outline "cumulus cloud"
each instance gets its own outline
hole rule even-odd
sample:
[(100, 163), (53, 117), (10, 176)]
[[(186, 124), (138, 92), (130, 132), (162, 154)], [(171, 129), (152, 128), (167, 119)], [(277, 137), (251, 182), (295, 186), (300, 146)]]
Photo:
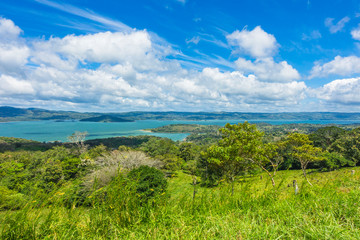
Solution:
[(25, 65), (29, 56), (30, 52), (29, 48), (27, 46), (17, 45), (12, 45), (4, 43), (0, 43), (0, 72), (5, 73), (11, 73), (16, 74), (19, 70), (19, 68)]
[(1, 85), (0, 92), (0, 96), (20, 95), (32, 94), (36, 93), (35, 92), (31, 84), (27, 81), (17, 79), (11, 76), (5, 75), (1, 75), (0, 78), (0, 87)]
[[(52, 38), (47, 41), (40, 41), (34, 44), (35, 50), (35, 55), (33, 59), (36, 62), (42, 62), (47, 60), (40, 55), (45, 53), (56, 54), (62, 58), (55, 60), (55, 62), (59, 62), (63, 58), (70, 60), (74, 59), (83, 63), (89, 62), (104, 63), (119, 63), (126, 64), (127, 62), (136, 63), (136, 67), (144, 70), (151, 68), (161, 68), (157, 59), (164, 53), (155, 50), (150, 39), (150, 35), (145, 31), (136, 31), (129, 33), (113, 32), (105, 32), (78, 36), (70, 35), (63, 38)], [(48, 59), (53, 62), (55, 56)]]
[(256, 26), (251, 32), (244, 28), (241, 32), (237, 30), (231, 34), (228, 35), (227, 38), (230, 44), (235, 47), (236, 50), (247, 54), (256, 59), (253, 61), (240, 57), (235, 61), (236, 69), (242, 73), (247, 74), (254, 74), (258, 80), (273, 82), (291, 82), (300, 78), (298, 71), (285, 61), (282, 61), (278, 63), (274, 61), (273, 56), (277, 51), (279, 46), (274, 36), (265, 32), (260, 26)]
[(340, 31), (344, 28), (346, 23), (350, 21), (350, 18), (346, 16), (340, 20), (335, 24), (333, 23), (334, 19), (335, 18), (326, 18), (325, 21), (325, 26), (329, 28), (330, 33), (334, 34)]
[(350, 78), (348, 79), (343, 79), (335, 80), (331, 82), (316, 90), (317, 97), (326, 101), (340, 104), (351, 105), (353, 104), (356, 105), (360, 104), (360, 78)]
[(297, 70), (295, 69), (285, 61), (278, 63), (274, 62), (273, 58), (268, 58), (258, 59), (254, 61), (247, 60), (243, 58), (239, 58), (236, 62), (237, 69), (245, 73), (254, 73), (260, 80), (278, 82), (287, 82), (300, 79), (300, 76)]
[(22, 32), (20, 28), (14, 24), (14, 22), (8, 19), (0, 18), (0, 73), (11, 74), (17, 74), (20, 68), (26, 64), (30, 53), (29, 49), (18, 36)]
[(316, 65), (312, 68), (311, 73), (309, 78), (320, 77), (325, 77), (329, 75), (339, 75), (344, 76), (353, 74), (358, 73), (360, 73), (360, 58), (355, 56), (351, 56), (345, 57), (337, 56), (331, 61), (323, 64), (317, 63), (314, 64)]
[(352, 30), (351, 33), (353, 39), (358, 40), (360, 41), (360, 25), (359, 23), (358, 27)]
[(14, 24), (14, 22), (8, 19), (2, 18), (0, 16), (0, 39), (3, 40), (13, 40), (17, 38), (21, 32), (22, 32), (20, 28)]
[[(270, 57), (262, 57), (253, 62), (244, 60), (242, 65), (240, 59), (236, 62), (239, 70), (224, 72), (217, 68), (206, 68), (198, 70), (191, 70), (183, 68), (179, 61), (169, 56), (174, 52), (170, 47), (164, 46), (156, 40), (153, 35), (146, 31), (136, 30), (125, 32), (104, 32), (82, 35), (69, 35), (62, 38), (55, 37), (24, 42), (19, 36), (21, 29), (7, 21), (7, 25), (12, 26), (14, 37), (12, 42), (0, 42), (0, 48), (3, 53), (0, 57), (0, 103), (17, 105), (23, 100), (25, 106), (41, 107), (58, 109), (89, 110), (105, 111), (162, 110), (209, 110), (252, 111), (280, 107), (288, 107), (292, 104), (297, 104), (305, 97), (306, 83), (294, 81), (299, 78), (297, 71), (285, 61), (277, 63)], [(267, 45), (250, 51), (253, 56), (267, 56), (278, 47), (275, 38), (271, 48)], [(273, 36), (258, 28), (259, 36), (267, 36), (270, 40)], [(8, 73), (14, 70), (23, 72), (22, 76)]]
[(227, 39), (230, 44), (235, 47), (235, 49), (250, 55), (255, 58), (260, 58), (272, 56), (276, 53), (279, 46), (274, 36), (265, 32), (259, 25), (250, 31), (245, 28), (241, 31), (237, 30), (231, 34), (227, 36)]
[(289, 101), (285, 104), (292, 104), (299, 101), (304, 97), (304, 92), (307, 86), (302, 82), (293, 81), (288, 83), (275, 83), (258, 81), (254, 75), (245, 76), (240, 72), (236, 71), (230, 72), (221, 72), (216, 68), (205, 68), (202, 72), (202, 77), (207, 87), (208, 86), (213, 86), (213, 90), (218, 89), (219, 95), (225, 95), (226, 99), (233, 98), (235, 99), (240, 98), (246, 102), (270, 102), (275, 103), (278, 101)]

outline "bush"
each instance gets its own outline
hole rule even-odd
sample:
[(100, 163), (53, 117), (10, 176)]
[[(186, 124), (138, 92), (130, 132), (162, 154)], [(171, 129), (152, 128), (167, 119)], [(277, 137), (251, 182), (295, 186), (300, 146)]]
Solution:
[(27, 202), (25, 195), (9, 189), (4, 186), (0, 186), (0, 210), (13, 209), (11, 210), (18, 209), (22, 206)]
[(319, 167), (321, 170), (330, 171), (341, 168), (341, 167), (350, 166), (352, 165), (352, 161), (349, 160), (345, 158), (342, 154), (335, 152), (330, 152), (332, 153), (327, 152), (325, 155), (324, 161), (323, 159), (322, 161), (315, 163), (316, 167)]
[(128, 177), (129, 179), (134, 181), (136, 186), (136, 191), (139, 195), (142, 200), (149, 200), (149, 199), (162, 194), (165, 193), (167, 186), (167, 181), (163, 173), (159, 170), (155, 168), (146, 166), (141, 166), (138, 168), (134, 169), (129, 172)]

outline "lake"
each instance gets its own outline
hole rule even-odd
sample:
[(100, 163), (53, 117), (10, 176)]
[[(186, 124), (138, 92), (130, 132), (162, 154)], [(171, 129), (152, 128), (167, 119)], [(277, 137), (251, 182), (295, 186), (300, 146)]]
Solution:
[[(51, 141), (67, 141), (67, 137), (76, 131), (87, 131), (89, 134), (86, 139), (107, 138), (112, 137), (125, 136), (149, 135), (169, 138), (175, 141), (182, 140), (190, 134), (182, 133), (177, 134), (163, 133), (151, 133), (142, 131), (142, 129), (149, 129), (171, 124), (192, 124), (215, 125), (223, 126), (227, 123), (235, 124), (239, 122), (244, 122), (244, 120), (218, 120), (196, 121), (184, 121), (144, 120), (140, 121), (132, 122), (102, 123), (94, 122), (63, 121), (65, 122), (49, 121), (34, 121), (12, 122), (0, 123), (0, 136), (23, 138), (44, 142)], [(306, 120), (254, 120), (247, 120), (251, 123), (255, 123), (266, 122), (274, 125), (296, 123), (323, 124), (345, 124), (360, 123), (360, 120)]]

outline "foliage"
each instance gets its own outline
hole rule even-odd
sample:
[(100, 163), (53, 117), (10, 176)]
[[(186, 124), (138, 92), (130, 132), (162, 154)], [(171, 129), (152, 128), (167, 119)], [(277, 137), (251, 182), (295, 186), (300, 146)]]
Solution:
[[(91, 207), (81, 207), (63, 208), (62, 203), (62, 197), (68, 193), (62, 191), (56, 192), (48, 196), (51, 205), (42, 205), (37, 202), (29, 201), (28, 205), (16, 211), (0, 211), (0, 239), (137, 239), (321, 239), (359, 239), (360, 235), (359, 204), (360, 200), (358, 168), (352, 168), (357, 171), (354, 176), (349, 173), (349, 169), (345, 169), (335, 172), (315, 173), (308, 177), (315, 183), (313, 188), (299, 180), (300, 171), (279, 171), (278, 176), (282, 182), (274, 190), (267, 179), (260, 180), (258, 175), (251, 177), (243, 177), (241, 183), (235, 183), (236, 190), (233, 197), (228, 196), (231, 187), (225, 184), (211, 189), (198, 187), (196, 200), (192, 201), (192, 177), (185, 174), (179, 173), (179, 177), (170, 179), (168, 183), (166, 198), (159, 199), (154, 198), (146, 204), (136, 198), (133, 186), (120, 176), (112, 181), (108, 188), (100, 191), (89, 198), (92, 202)], [(288, 186), (294, 179), (298, 179), (300, 190), (299, 195), (294, 195), (293, 188)]]
[(321, 170), (330, 171), (342, 168), (343, 167), (348, 166), (352, 164), (352, 162), (344, 157), (344, 156), (337, 152), (325, 152), (324, 157), (324, 159), (315, 163), (314, 165)]
[(15, 210), (13, 209), (18, 209), (23, 206), (24, 206), (27, 200), (25, 195), (17, 192), (18, 191), (8, 189), (8, 188), (4, 186), (0, 186), (0, 211), (2, 210), (6, 210), (10, 209)]
[[(37, 141), (28, 143), (15, 139), (7, 139), (14, 148), (0, 154), (0, 239), (151, 239), (171, 239), (175, 238), (198, 239), (276, 239), (280, 238), (339, 239), (360, 239), (359, 205), (359, 168), (344, 169), (359, 162), (359, 129), (344, 132), (338, 135), (333, 135), (338, 129), (329, 128), (314, 133), (318, 138), (332, 136), (330, 145), (323, 155), (309, 139), (312, 135), (293, 133), (296, 126), (283, 126), (283, 131), (278, 134), (270, 131), (270, 127), (264, 123), (265, 135), (252, 125), (246, 123), (227, 127), (222, 130), (222, 139), (203, 153), (198, 153), (206, 147), (193, 142), (176, 143), (170, 140), (150, 137), (114, 139), (113, 145), (111, 139), (103, 140), (108, 144), (100, 145), (102, 141), (97, 141), (82, 153), (72, 148), (71, 144), (54, 144), (48, 149), (38, 149)], [(301, 171), (280, 171), (276, 173), (276, 187), (272, 188), (270, 179), (258, 175), (259, 166), (272, 174), (284, 158), (283, 168), (301, 169), (301, 157), (312, 160), (305, 167), (323, 170), (340, 170), (332, 172), (313, 172), (306, 177), (315, 185), (311, 188), (301, 177)], [(214, 187), (210, 188), (196, 186), (196, 175), (201, 173), (203, 182)], [(151, 168), (152, 166), (170, 172), (172, 177), (164, 181), (164, 174)], [(299, 193), (295, 195), (291, 184), (294, 179), (298, 181)], [(288, 132), (293, 134), (279, 142), (273, 141)], [(297, 129), (303, 133), (313, 127), (305, 126)], [(27, 149), (15, 147), (16, 143), (26, 144)], [(225, 179), (229, 179), (231, 184), (226, 184)], [(237, 173), (232, 179), (231, 172)], [(137, 146), (136, 151), (129, 146)], [(188, 175), (177, 169), (183, 169)], [(231, 191), (234, 197), (228, 197)]]
[(146, 201), (158, 195), (165, 193), (167, 186), (167, 181), (163, 173), (158, 169), (146, 166), (141, 166), (132, 170), (127, 175), (129, 179), (135, 181), (136, 187), (136, 191), (139, 195), (142, 200)]
[[(252, 125), (247, 122), (234, 125), (226, 124), (225, 127), (219, 130), (222, 135), (222, 138), (217, 145), (210, 146), (204, 155), (207, 162), (206, 169), (207, 169), (205, 174), (203, 174), (203, 180), (208, 183), (210, 179), (209, 173), (214, 174), (219, 174), (219, 177), (224, 177), (231, 182), (235, 182), (235, 177), (245, 172), (253, 167), (255, 159), (258, 158), (262, 147), (262, 141), (263, 133), (257, 130), (255, 125)], [(215, 179), (212, 176), (211, 179)]]
[(200, 147), (193, 143), (186, 142), (182, 142), (179, 146), (179, 157), (183, 159), (186, 162), (193, 160), (196, 160), (199, 156), (200, 151)]
[(179, 156), (179, 149), (176, 145), (175, 142), (170, 139), (166, 138), (159, 138), (161, 139), (156, 138), (152, 138), (148, 141), (144, 143), (143, 143), (139, 149), (145, 152), (151, 156), (151, 157), (155, 157), (168, 154), (177, 156), (178, 154)]
[(337, 152), (344, 156), (348, 161), (348, 164), (345, 166), (356, 166), (360, 161), (360, 128), (357, 128), (341, 136), (329, 147), (329, 151), (332, 152)]
[(108, 153), (104, 152), (101, 156), (97, 157), (91, 164), (92, 171), (85, 177), (84, 186), (88, 191), (94, 188), (101, 188), (107, 185), (118, 175), (120, 171), (127, 172), (132, 170), (141, 166), (147, 166), (159, 168), (163, 166), (163, 163), (158, 160), (150, 158), (144, 152), (121, 148), (119, 149), (124, 149), (123, 151), (115, 150)]
[(68, 139), (70, 142), (75, 144), (80, 154), (86, 152), (87, 148), (87, 145), (83, 142), (85, 142), (85, 139), (88, 134), (88, 132), (84, 131), (86, 132), (75, 131), (73, 134), (68, 137)]
[(125, 146), (133, 148), (137, 148), (137, 147), (153, 138), (157, 138), (158, 137), (148, 136), (133, 136), (129, 137), (116, 137), (100, 139), (93, 139), (85, 141), (85, 144), (91, 147), (94, 147), (99, 145), (103, 145), (111, 149), (116, 149), (120, 147), (118, 146)]
[(210, 125), (190, 124), (171, 124), (169, 125), (147, 130), (151, 130), (151, 132), (170, 133), (210, 133), (208, 132), (218, 133), (220, 126), (214, 125)]
[(323, 160), (322, 155), (321, 157), (322, 152), (321, 148), (315, 147), (312, 145), (312, 141), (310, 141), (308, 135), (299, 133), (293, 133), (288, 135), (287, 139), (288, 140), (284, 143), (290, 145), (292, 149), (292, 155), (300, 162), (302, 171), (305, 178), (309, 183), (311, 185), (312, 185), (309, 181), (306, 175), (306, 169), (309, 163)]
[(335, 126), (328, 126), (326, 127), (320, 128), (314, 132), (309, 135), (309, 139), (313, 142), (314, 147), (319, 147), (325, 150), (341, 136), (347, 132), (343, 129)]

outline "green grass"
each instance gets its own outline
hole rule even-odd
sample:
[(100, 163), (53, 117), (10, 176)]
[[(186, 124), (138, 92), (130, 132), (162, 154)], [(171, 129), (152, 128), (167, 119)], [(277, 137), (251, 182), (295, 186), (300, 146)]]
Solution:
[[(236, 183), (234, 195), (231, 197), (231, 186), (225, 183), (213, 188), (203, 188), (198, 185), (195, 199), (193, 202), (193, 192), (192, 177), (183, 173), (179, 172), (177, 177), (170, 179), (167, 194), (147, 203), (142, 203), (136, 199), (134, 193), (119, 182), (115, 182), (107, 191), (106, 198), (101, 198), (101, 193), (93, 195), (93, 207), (76, 207), (64, 208), (62, 201), (62, 190), (52, 194), (47, 201), (29, 202), (24, 208), (14, 211), (6, 211), (0, 212), (0, 239), (7, 239), (360, 239), (360, 168), (351, 168), (356, 170), (355, 175), (351, 175), (350, 169), (344, 169), (337, 171), (322, 173), (315, 172), (308, 175), (314, 186), (310, 186), (303, 178), (300, 171), (280, 171), (275, 178), (276, 188), (272, 187), (271, 183), (264, 173), (261, 180), (260, 175), (250, 176), (241, 179)], [(295, 195), (292, 183), (293, 179), (297, 180), (300, 190), (299, 194)]]

